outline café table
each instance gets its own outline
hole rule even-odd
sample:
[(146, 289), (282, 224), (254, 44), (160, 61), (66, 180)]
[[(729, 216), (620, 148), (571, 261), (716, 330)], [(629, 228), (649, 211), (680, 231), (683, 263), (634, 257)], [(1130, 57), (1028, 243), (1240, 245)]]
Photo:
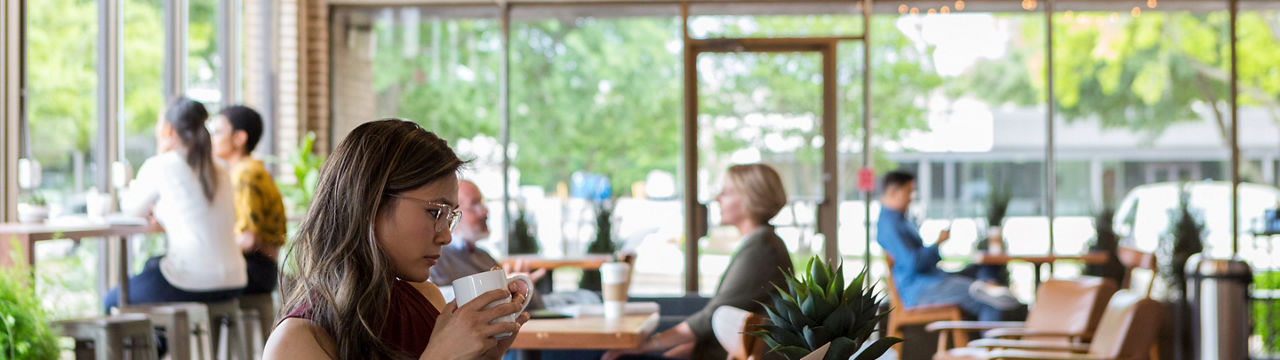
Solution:
[(117, 273), (120, 288), (119, 295), (119, 304), (125, 307), (128, 303), (128, 251), (127, 240), (130, 236), (151, 232), (144, 220), (136, 219), (138, 221), (110, 222), (104, 221), (87, 223), (63, 224), (0, 223), (0, 255), (7, 255), (0, 259), (0, 267), (11, 267), (15, 264), (7, 254), (12, 254), (15, 249), (11, 248), (14, 239), (22, 250), (25, 261), (34, 272), (36, 259), (34, 246), (42, 241), (66, 239), (77, 240), (88, 238), (100, 238), (116, 246), (119, 253)]
[(1034, 279), (1037, 289), (1041, 283), (1041, 271), (1042, 265), (1049, 264), (1052, 272), (1053, 263), (1060, 261), (1079, 261), (1089, 264), (1101, 264), (1107, 261), (1108, 257), (1107, 252), (1097, 251), (1079, 255), (1017, 255), (982, 253), (976, 254), (973, 259), (973, 264), (986, 265), (1006, 265), (1011, 262), (1018, 261), (1030, 263), (1034, 266)]
[(511, 348), (521, 350), (600, 350), (631, 349), (640, 345), (655, 329), (659, 320), (659, 312), (655, 310), (638, 314), (627, 314), (616, 320), (610, 320), (598, 315), (559, 319), (532, 319), (522, 327)]
[[(612, 260), (611, 255), (600, 255), (590, 254), (585, 256), (555, 259), (551, 258), (545, 258), (538, 255), (515, 255), (509, 256), (500, 262), (505, 267), (511, 267), (518, 262), (526, 263), (532, 269), (546, 269), (549, 273), (558, 268), (579, 268), (583, 270), (598, 270), (603, 264)], [(555, 288), (552, 282), (553, 276), (546, 276), (539, 282), (539, 292), (550, 292)]]

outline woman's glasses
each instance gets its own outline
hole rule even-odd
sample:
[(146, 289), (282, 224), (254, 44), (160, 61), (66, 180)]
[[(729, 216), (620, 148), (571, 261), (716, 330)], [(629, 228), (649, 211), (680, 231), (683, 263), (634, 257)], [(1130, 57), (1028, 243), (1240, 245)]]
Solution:
[(451, 232), (454, 230), (462, 215), (463, 211), (456, 209), (449, 205), (436, 202), (428, 201), (400, 195), (396, 194), (388, 194), (387, 196), (396, 198), (409, 200), (420, 203), (426, 207), (426, 212), (435, 218), (435, 231), (440, 232), (447, 228)]

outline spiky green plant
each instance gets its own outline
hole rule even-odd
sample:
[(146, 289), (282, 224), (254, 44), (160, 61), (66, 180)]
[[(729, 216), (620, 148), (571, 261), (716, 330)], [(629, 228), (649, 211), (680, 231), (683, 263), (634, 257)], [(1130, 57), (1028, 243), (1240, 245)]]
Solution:
[(522, 206), (517, 208), (517, 217), (515, 218), (509, 238), (511, 239), (508, 245), (508, 254), (538, 254), (540, 247), (528, 220), (525, 208)]
[[(865, 268), (846, 288), (843, 273), (843, 264), (833, 268), (822, 261), (818, 256), (813, 256), (809, 261), (804, 271), (797, 276), (787, 273), (787, 290), (774, 285), (776, 292), (770, 294), (771, 303), (763, 305), (769, 318), (768, 322), (749, 334), (762, 339), (775, 352), (793, 360), (802, 358), (827, 343), (831, 344), (824, 359), (848, 359), (866, 342), (877, 326), (889, 313), (879, 311), (883, 296), (876, 293), (870, 286), (863, 288), (868, 273)], [(876, 359), (902, 339), (887, 337), (878, 340), (857, 356), (855, 360)]]

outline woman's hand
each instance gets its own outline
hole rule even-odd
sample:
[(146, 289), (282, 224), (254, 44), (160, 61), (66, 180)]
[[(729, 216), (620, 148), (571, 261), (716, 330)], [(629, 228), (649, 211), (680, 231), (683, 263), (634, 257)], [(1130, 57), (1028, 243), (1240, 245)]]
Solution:
[(485, 310), (484, 307), (492, 302), (502, 300), (512, 293), (502, 289), (486, 292), (459, 309), (456, 301), (448, 304), (441, 312), (441, 316), (437, 319), (428, 347), (420, 357), (422, 359), (473, 359), (489, 356), (497, 350), (501, 344), (493, 336), (503, 333), (513, 333), (512, 337), (502, 342), (507, 345), (497, 352), (499, 358), (509, 345), (522, 324), (521, 319), (527, 321), (528, 315), (522, 314), (517, 322), (504, 322), (489, 324), (494, 320), (520, 311), (523, 303), (523, 294), (519, 295), (510, 302)]

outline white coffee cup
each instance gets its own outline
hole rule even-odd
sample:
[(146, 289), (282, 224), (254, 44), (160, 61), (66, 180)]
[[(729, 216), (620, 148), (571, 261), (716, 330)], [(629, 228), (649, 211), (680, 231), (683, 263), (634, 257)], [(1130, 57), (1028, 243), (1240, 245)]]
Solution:
[(601, 265), (600, 269), (604, 302), (604, 314), (606, 319), (615, 319), (620, 318), (623, 314), (628, 295), (627, 295), (630, 277), (630, 268), (629, 264), (622, 262), (609, 262)]
[[(520, 312), (495, 319), (492, 323), (514, 322), (519, 315), (529, 304), (532, 298), (534, 285), (531, 279), (522, 273), (508, 277), (504, 270), (498, 269), (472, 275), (457, 279), (452, 283), (458, 306), (462, 307), (479, 296), (487, 292), (500, 289), (507, 290), (511, 282), (520, 281), (524, 282), (529, 293), (525, 298)], [(484, 309), (488, 309), (511, 301), (511, 295), (506, 298), (487, 304)], [(511, 332), (496, 335), (497, 339), (512, 336)]]

